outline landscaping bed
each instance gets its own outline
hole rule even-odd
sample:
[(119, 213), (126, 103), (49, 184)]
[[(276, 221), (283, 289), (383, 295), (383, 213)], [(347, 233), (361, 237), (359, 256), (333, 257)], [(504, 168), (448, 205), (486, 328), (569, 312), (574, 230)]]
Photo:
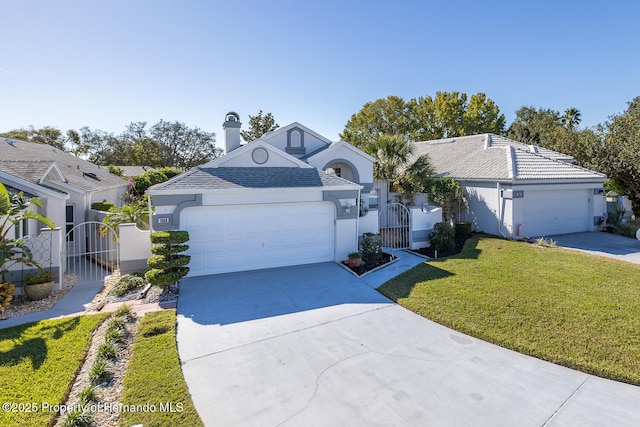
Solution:
[(440, 252), (436, 254), (436, 251), (431, 247), (420, 248), (415, 250), (410, 251), (429, 258), (441, 258), (446, 257), (460, 253), (462, 251), (467, 240), (474, 236), (477, 233), (473, 233), (469, 235), (456, 235), (454, 239), (455, 244), (454, 248), (450, 251), (446, 252)]
[(381, 259), (375, 262), (365, 262), (363, 261), (361, 265), (357, 267), (350, 267), (347, 261), (343, 261), (342, 263), (345, 267), (349, 268), (352, 272), (359, 276), (360, 276), (368, 272), (383, 266), (393, 261), (396, 257), (390, 254), (383, 252)]

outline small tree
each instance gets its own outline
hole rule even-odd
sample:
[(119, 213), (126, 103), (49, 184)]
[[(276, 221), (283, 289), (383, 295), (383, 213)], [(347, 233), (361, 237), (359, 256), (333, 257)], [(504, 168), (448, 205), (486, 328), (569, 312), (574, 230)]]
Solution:
[(380, 260), (383, 256), (382, 249), (382, 241), (379, 234), (375, 233), (364, 233), (363, 238), (361, 244), (361, 250), (362, 258), (365, 262), (370, 263), (374, 263)]
[(430, 202), (442, 208), (443, 219), (452, 224), (456, 222), (458, 218), (458, 214), (460, 210), (466, 209), (467, 205), (467, 192), (454, 178), (435, 178), (430, 182), (428, 189)]
[(148, 282), (157, 286), (161, 286), (166, 290), (167, 287), (175, 283), (188, 274), (189, 270), (187, 266), (190, 261), (190, 256), (181, 254), (189, 248), (185, 243), (189, 240), (189, 235), (187, 231), (172, 230), (174, 231), (159, 231), (151, 233), (150, 237), (153, 244), (151, 251), (154, 255), (146, 261), (151, 269), (145, 273), (145, 277)]

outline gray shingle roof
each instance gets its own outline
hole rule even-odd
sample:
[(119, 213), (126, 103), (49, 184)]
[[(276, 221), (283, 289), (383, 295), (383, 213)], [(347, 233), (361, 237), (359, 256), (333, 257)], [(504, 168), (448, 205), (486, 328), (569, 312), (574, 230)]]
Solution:
[(583, 168), (568, 162), (572, 160), (571, 156), (567, 156), (547, 149), (536, 149), (524, 144), (494, 134), (484, 134), (414, 143), (414, 158), (424, 154), (428, 155), (431, 164), (438, 175), (452, 177), (459, 180), (467, 180), (524, 182), (536, 180), (546, 182), (571, 182), (576, 180), (602, 182), (606, 179), (605, 175)]
[(167, 182), (155, 185), (149, 189), (154, 190), (234, 189), (249, 188), (253, 189), (262, 188), (299, 188), (337, 186), (355, 186), (351, 181), (326, 173), (314, 168), (280, 167), (221, 167), (213, 168), (197, 167), (173, 178)]
[[(7, 143), (8, 138), (0, 137), (0, 170), (30, 182), (37, 184), (51, 165), (55, 163), (67, 180), (69, 184), (86, 191), (93, 191), (119, 187), (129, 185), (121, 178), (108, 172), (108, 168), (99, 166), (48, 145), (11, 139), (11, 144)], [(95, 174), (98, 179), (90, 178), (87, 173)]]

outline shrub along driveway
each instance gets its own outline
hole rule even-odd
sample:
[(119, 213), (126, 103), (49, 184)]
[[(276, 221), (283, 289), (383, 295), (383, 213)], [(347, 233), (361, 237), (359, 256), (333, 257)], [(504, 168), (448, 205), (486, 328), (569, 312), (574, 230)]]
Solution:
[(188, 279), (183, 280), (178, 309), (178, 347), (185, 377), (197, 409), (206, 425), (227, 426), (254, 426), (297, 425), (320, 426), (349, 425), (512, 425), (535, 426), (640, 424), (640, 388), (595, 377), (513, 352), (464, 335), (429, 321), (393, 303), (336, 264), (326, 263), (313, 265)]

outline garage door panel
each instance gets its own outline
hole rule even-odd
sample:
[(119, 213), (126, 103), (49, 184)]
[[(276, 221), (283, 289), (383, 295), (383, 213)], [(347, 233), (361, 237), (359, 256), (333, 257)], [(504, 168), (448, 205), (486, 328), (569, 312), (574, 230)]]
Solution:
[(524, 221), (524, 234), (531, 237), (587, 231), (589, 230), (589, 194), (587, 190), (567, 190), (563, 191), (526, 191), (523, 201), (524, 205), (523, 217)]
[(276, 267), (314, 262), (332, 261), (334, 257), (334, 226), (335, 207), (328, 202), (304, 203), (197, 207), (190, 207), (183, 210), (180, 217), (181, 227), (190, 233), (191, 276)]

